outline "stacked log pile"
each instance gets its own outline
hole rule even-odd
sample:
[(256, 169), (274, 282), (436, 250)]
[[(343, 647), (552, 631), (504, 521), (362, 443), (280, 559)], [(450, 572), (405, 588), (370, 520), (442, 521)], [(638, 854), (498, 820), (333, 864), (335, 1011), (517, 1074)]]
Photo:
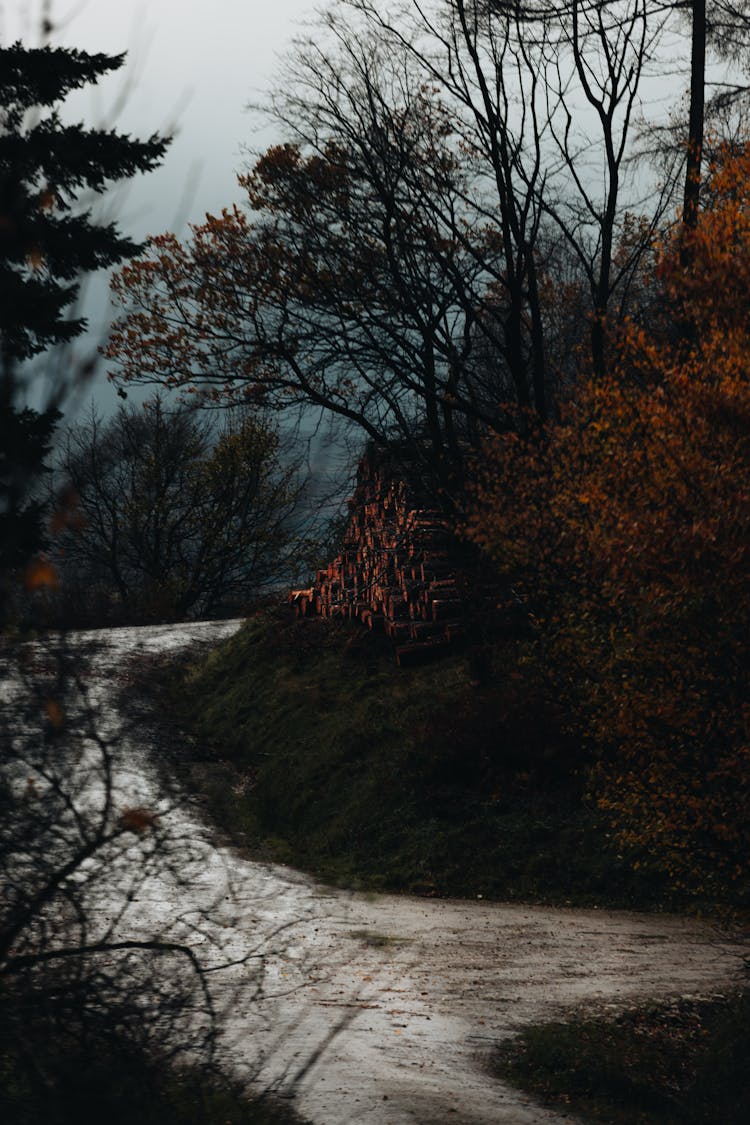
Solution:
[(394, 643), (398, 665), (416, 663), (446, 649), (464, 633), (462, 598), (455, 543), (445, 519), (437, 509), (425, 505), (399, 472), (397, 464), (385, 455), (371, 453), (360, 462), (355, 493), (349, 501), (350, 516), (344, 537), (342, 553), (318, 573), (314, 587), (293, 591), (290, 597), (296, 616), (315, 614), (328, 618), (344, 617), (358, 620), (371, 629), (382, 628)]

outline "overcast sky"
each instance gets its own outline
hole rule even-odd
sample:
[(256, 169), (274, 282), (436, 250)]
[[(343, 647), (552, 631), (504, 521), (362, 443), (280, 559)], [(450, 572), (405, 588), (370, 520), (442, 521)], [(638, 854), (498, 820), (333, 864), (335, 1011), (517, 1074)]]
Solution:
[[(244, 109), (249, 101), (257, 99), (272, 78), (280, 54), (300, 29), (302, 19), (314, 12), (315, 0), (129, 0), (55, 0), (51, 13), (57, 26), (51, 41), (95, 52), (128, 53), (126, 68), (115, 77), (66, 100), (69, 112), (93, 125), (112, 112), (125, 82), (127, 86), (126, 104), (117, 111), (116, 128), (143, 136), (176, 128), (177, 134), (161, 169), (133, 184), (122, 217), (124, 227), (137, 236), (173, 228), (186, 219), (201, 220), (207, 210), (217, 210), (237, 198), (235, 176), (242, 163), (241, 144), (258, 144), (257, 120)], [(18, 37), (37, 43), (41, 0), (3, 0), (0, 33), (6, 43)]]
[[(138, 238), (168, 230), (184, 231), (187, 221), (201, 221), (207, 211), (217, 212), (240, 197), (235, 175), (243, 167), (243, 145), (262, 149), (274, 140), (271, 133), (259, 133), (259, 119), (246, 109), (248, 102), (261, 100), (279, 65), (280, 57), (318, 5), (315, 0), (140, 0), (53, 0), (51, 11), (54, 26), (51, 43), (110, 54), (129, 53), (125, 67), (115, 75), (66, 99), (64, 116), (93, 126), (105, 123), (142, 138), (154, 132), (176, 133), (161, 169), (129, 182), (126, 193), (110, 203), (122, 231)], [(7, 44), (19, 39), (30, 45), (39, 44), (43, 0), (0, 0), (0, 41)], [(107, 286), (97, 277), (87, 287), (83, 310), (91, 325), (91, 340), (102, 340), (109, 309)], [(113, 389), (105, 383), (103, 370), (92, 387), (99, 406), (108, 411), (116, 402)], [(45, 392), (38, 386), (41, 404)]]
[[(270, 131), (260, 132), (260, 120), (246, 109), (248, 102), (261, 101), (295, 35), (304, 34), (304, 24), (326, 0), (148, 0), (50, 0), (53, 25), (52, 42), (112, 54), (128, 51), (126, 67), (116, 75), (67, 99), (65, 115), (92, 125), (108, 124), (137, 136), (174, 131), (176, 135), (160, 170), (130, 182), (125, 198), (116, 198), (112, 211), (124, 232), (139, 238), (169, 230), (183, 233), (187, 221), (202, 221), (207, 211), (216, 213), (239, 198), (236, 175), (246, 161), (242, 145), (261, 150), (276, 139)], [(18, 38), (37, 44), (44, 0), (0, 0), (0, 41), (8, 43)], [(97, 278), (84, 308), (99, 339), (108, 305), (107, 287)], [(666, 95), (664, 79), (653, 93), (656, 103)]]

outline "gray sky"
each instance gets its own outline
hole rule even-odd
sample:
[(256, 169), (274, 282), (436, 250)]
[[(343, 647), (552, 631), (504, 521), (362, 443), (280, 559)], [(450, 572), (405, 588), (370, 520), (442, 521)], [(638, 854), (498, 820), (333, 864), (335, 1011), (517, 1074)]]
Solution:
[[(242, 163), (241, 144), (268, 144), (272, 138), (257, 135), (257, 121), (243, 107), (260, 96), (273, 76), (279, 56), (316, 4), (311, 0), (149, 0), (54, 0), (52, 14), (57, 26), (51, 41), (95, 52), (117, 53), (128, 51), (127, 67), (116, 76), (67, 99), (67, 113), (92, 125), (108, 118), (127, 84), (125, 104), (116, 113), (116, 128), (142, 136), (178, 128), (162, 169), (132, 183), (121, 216), (122, 225), (137, 236), (175, 228), (182, 220), (201, 220), (207, 210), (217, 210), (237, 198), (235, 175)], [(41, 0), (6, 0), (0, 6), (0, 34), (6, 43), (18, 37), (37, 42)]]
[[(235, 176), (245, 162), (242, 145), (261, 150), (276, 139), (268, 129), (260, 133), (260, 120), (245, 108), (250, 101), (261, 101), (293, 37), (303, 32), (303, 21), (327, 0), (149, 0), (49, 0), (54, 28), (51, 42), (107, 53), (129, 52), (125, 69), (113, 77), (66, 100), (65, 115), (92, 125), (108, 124), (137, 136), (177, 131), (160, 170), (129, 182), (126, 193), (110, 202), (111, 214), (125, 232), (139, 238), (169, 230), (184, 233), (186, 221), (201, 222), (207, 211), (216, 212), (240, 198)], [(19, 37), (30, 43), (38, 42), (43, 0), (0, 0), (0, 40), (8, 43)], [(85, 307), (95, 338), (101, 339), (109, 303), (106, 280), (97, 276), (89, 287)], [(674, 81), (661, 76), (652, 92), (652, 107), (661, 103), (669, 86), (669, 101), (673, 100)]]
[[(106, 124), (143, 138), (155, 132), (177, 132), (160, 170), (136, 178), (106, 205), (124, 232), (138, 238), (168, 230), (183, 232), (187, 221), (201, 221), (207, 211), (217, 212), (240, 197), (235, 175), (243, 166), (242, 144), (262, 149), (275, 139), (269, 132), (259, 133), (259, 120), (246, 110), (247, 102), (261, 100), (279, 65), (279, 57), (317, 5), (315, 0), (142, 0), (52, 0), (52, 43), (108, 54), (129, 53), (123, 70), (65, 100), (64, 115), (92, 126)], [(38, 44), (43, 0), (0, 0), (0, 40), (6, 44), (19, 39), (31, 45)], [(110, 309), (106, 277), (95, 276), (85, 288), (83, 310), (90, 322), (92, 342), (101, 341)], [(110, 410), (117, 401), (101, 369), (91, 388), (101, 409)], [(37, 384), (40, 404), (46, 392)]]

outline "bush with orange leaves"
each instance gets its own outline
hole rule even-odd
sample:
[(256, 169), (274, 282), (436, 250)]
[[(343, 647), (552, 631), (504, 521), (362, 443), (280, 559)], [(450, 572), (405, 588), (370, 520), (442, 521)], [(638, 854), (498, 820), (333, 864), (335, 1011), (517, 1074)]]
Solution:
[(590, 792), (635, 862), (667, 871), (675, 886), (700, 894), (722, 894), (746, 901), (750, 860), (750, 144), (719, 152), (707, 175), (704, 210), (692, 235), (676, 230), (661, 249), (655, 282), (661, 294), (660, 313), (645, 326), (631, 322), (610, 339), (609, 368), (603, 379), (585, 381), (557, 424), (532, 438), (504, 437), (488, 443), (468, 526), (469, 536), (486, 549), (527, 598), (537, 624), (540, 652), (578, 724), (582, 721), (591, 741)]

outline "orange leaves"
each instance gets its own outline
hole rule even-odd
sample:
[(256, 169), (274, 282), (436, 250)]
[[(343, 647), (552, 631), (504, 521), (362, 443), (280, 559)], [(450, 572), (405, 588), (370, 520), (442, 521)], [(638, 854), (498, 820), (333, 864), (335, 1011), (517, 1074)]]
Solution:
[(57, 590), (59, 586), (59, 577), (55, 568), (45, 556), (38, 556), (29, 563), (24, 573), (24, 587), (31, 592), (45, 589)]
[(114, 300), (123, 310), (123, 315), (115, 322), (104, 354), (114, 365), (109, 377), (130, 381), (156, 382), (194, 394), (200, 392), (202, 383), (212, 388), (263, 375), (249, 342), (254, 330), (254, 320), (259, 305), (279, 284), (278, 251), (273, 245), (258, 239), (248, 216), (236, 206), (191, 228), (191, 240), (183, 246), (172, 233), (150, 239), (146, 253), (120, 270), (111, 281)]
[(58, 701), (51, 699), (45, 702), (45, 712), (50, 726), (56, 730), (61, 730), (65, 723), (65, 714), (62, 706)]
[[(705, 191), (708, 204), (701, 213), (695, 230), (685, 235), (689, 243), (689, 269), (683, 266), (676, 245), (669, 246), (663, 257), (660, 269), (661, 281), (679, 309), (687, 310), (701, 330), (715, 345), (718, 341), (718, 333), (727, 331), (744, 333), (750, 294), (750, 259), (747, 252), (750, 238), (750, 147), (743, 145), (720, 145), (710, 166)], [(738, 341), (724, 340), (724, 344), (730, 346)]]
[(484, 467), (469, 531), (523, 585), (545, 624), (544, 651), (560, 679), (573, 685), (567, 701), (588, 731), (599, 758), (591, 789), (611, 818), (621, 843), (639, 851), (641, 863), (657, 865), (683, 886), (709, 886), (736, 880), (750, 850), (750, 752), (746, 728), (750, 697), (750, 199), (750, 150), (744, 149), (712, 167), (707, 192), (712, 205), (701, 214), (692, 241), (689, 270), (684, 268), (678, 238), (664, 249), (657, 271), (662, 309), (645, 325), (626, 324), (610, 341), (612, 362), (606, 378), (582, 381), (559, 423), (537, 440), (502, 439), (486, 445)]
[(124, 810), (121, 814), (119, 820), (120, 827), (126, 831), (142, 834), (156, 826), (158, 818), (152, 810), (140, 807), (132, 807)]
[(240, 185), (246, 189), (251, 207), (257, 211), (288, 216), (315, 206), (318, 201), (327, 200), (339, 209), (346, 207), (349, 179), (346, 151), (333, 140), (327, 140), (322, 154), (317, 153), (304, 157), (298, 145), (290, 143), (272, 146), (258, 159), (251, 173), (238, 178)]

